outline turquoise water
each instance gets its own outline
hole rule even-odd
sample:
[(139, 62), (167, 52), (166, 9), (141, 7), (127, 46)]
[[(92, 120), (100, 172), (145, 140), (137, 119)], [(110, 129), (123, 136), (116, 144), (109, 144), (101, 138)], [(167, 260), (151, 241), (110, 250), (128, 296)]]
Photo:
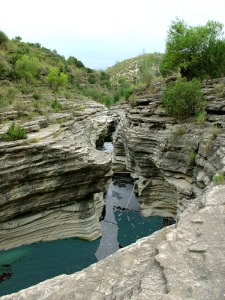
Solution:
[(126, 211), (126, 212), (118, 210), (119, 211), (115, 211), (115, 217), (118, 224), (120, 224), (118, 232), (118, 242), (123, 246), (127, 246), (141, 238), (149, 235), (158, 230), (162, 228), (162, 218), (157, 216), (145, 218), (141, 217), (139, 213), (134, 211)]
[(0, 253), (0, 260), (1, 264), (0, 269), (0, 277), (11, 273), (11, 276), (6, 276), (0, 284), (0, 296), (13, 293), (47, 279), (63, 274), (71, 274), (84, 268), (97, 261), (95, 253), (99, 245), (99, 239), (92, 242), (88, 242), (77, 239), (64, 239), (66, 240), (61, 240), (39, 243), (35, 243), (27, 246), (23, 246)]
[(132, 183), (126, 183), (119, 186), (113, 182), (109, 186), (108, 192), (105, 198), (106, 210), (106, 214), (104, 219), (101, 223), (102, 238), (89, 242), (73, 238), (69, 239), (37, 243), (20, 247), (6, 251), (0, 251), (0, 296), (13, 293), (33, 285), (50, 278), (63, 274), (70, 274), (83, 269), (115, 252), (122, 246), (126, 246), (134, 242), (140, 238), (148, 235), (161, 228), (162, 228), (162, 217), (154, 217), (144, 218), (140, 216), (139, 210), (138, 201), (133, 192), (133, 187)]

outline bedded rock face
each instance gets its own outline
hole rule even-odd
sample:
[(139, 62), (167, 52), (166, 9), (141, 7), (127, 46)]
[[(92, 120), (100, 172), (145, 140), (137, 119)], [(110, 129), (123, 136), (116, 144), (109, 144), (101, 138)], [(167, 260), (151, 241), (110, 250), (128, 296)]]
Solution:
[(136, 100), (134, 107), (127, 110), (126, 116), (122, 118), (117, 128), (114, 139), (113, 168), (114, 172), (130, 172), (135, 179), (136, 187), (136, 193), (138, 194), (143, 216), (156, 215), (174, 218), (182, 212), (187, 206), (189, 201), (200, 195), (216, 173), (223, 168), (225, 162), (223, 158), (225, 155), (224, 141), (225, 115), (225, 98), (218, 98), (221, 94), (215, 94), (215, 84), (220, 85), (220, 89), (224, 90), (225, 82), (224, 78), (216, 81), (208, 81), (203, 84), (203, 91), (206, 97), (207, 103), (206, 109), (208, 113), (208, 121), (203, 125), (199, 125), (193, 120), (188, 120), (188, 123), (175, 124), (174, 120), (166, 115), (165, 111), (160, 102), (160, 96), (162, 89), (161, 84), (155, 85), (152, 89), (155, 94), (148, 94), (139, 96)]
[(72, 275), (62, 275), (46, 281), (17, 293), (1, 297), (2, 300), (49, 299), (47, 300), (76, 299), (83, 300), (87, 299), (98, 300), (102, 299), (139, 300), (147, 299), (180, 300), (188, 299), (199, 300), (219, 300), (224, 298), (225, 290), (224, 284), (225, 272), (225, 237), (224, 233), (225, 227), (224, 219), (225, 209), (225, 186), (211, 186), (202, 195), (194, 200), (180, 217), (178, 224), (166, 227), (150, 236), (142, 239), (131, 245), (122, 249), (105, 259), (83, 270)]
[[(182, 300), (187, 299), (200, 300), (223, 299), (225, 294), (224, 282), (225, 274), (225, 238), (224, 234), (225, 228), (224, 218), (225, 212), (225, 185), (215, 186), (211, 178), (219, 171), (224, 172), (225, 143), (223, 106), (225, 107), (224, 99), (220, 98), (220, 104), (215, 98), (213, 85), (218, 82), (210, 82), (205, 83), (204, 89), (207, 99), (208, 122), (202, 126), (192, 123), (174, 124), (173, 120), (167, 117), (159, 101), (160, 88), (154, 95), (145, 95), (136, 100), (139, 105), (128, 111), (126, 117), (122, 118), (115, 134), (113, 163), (115, 172), (130, 172), (136, 180), (136, 191), (139, 195), (144, 214), (156, 214), (175, 217), (178, 211), (179, 216), (175, 225), (166, 227), (150, 236), (142, 239), (93, 265), (72, 275), (62, 275), (46, 281), (12, 295), (3, 296), (1, 300), (49, 299), (98, 299), (127, 299)], [(224, 79), (219, 82), (224, 84)]]
[[(40, 123), (45, 121), (41, 119), (23, 124), (28, 132), (28, 139), (12, 142), (0, 142), (0, 249), (5, 249), (42, 240), (50, 240), (75, 236), (91, 240), (100, 236), (100, 228), (98, 219), (103, 203), (103, 194), (106, 190), (111, 176), (111, 155), (95, 149), (96, 141), (107, 133), (107, 129), (113, 120), (107, 116), (107, 111), (104, 106), (88, 102), (86, 110), (79, 113), (75, 117), (68, 112), (60, 114), (51, 115), (52, 120), (47, 128), (41, 128)], [(29, 128), (37, 128), (32, 130)]]

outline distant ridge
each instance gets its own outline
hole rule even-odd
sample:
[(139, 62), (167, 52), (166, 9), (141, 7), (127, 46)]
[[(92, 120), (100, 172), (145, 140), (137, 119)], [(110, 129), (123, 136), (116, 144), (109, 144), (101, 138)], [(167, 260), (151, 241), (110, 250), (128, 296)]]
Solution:
[(122, 78), (126, 78), (127, 82), (131, 84), (133, 84), (137, 82), (140, 78), (140, 69), (145, 67), (144, 66), (144, 65), (148, 65), (148, 67), (152, 67), (154, 71), (154, 76), (158, 77), (160, 75), (159, 72), (159, 66), (161, 62), (163, 55), (164, 54), (158, 53), (150, 53), (146, 54), (143, 54), (117, 63), (113, 66), (106, 69), (106, 73), (110, 75), (111, 81), (113, 83), (118, 83), (118, 81)]

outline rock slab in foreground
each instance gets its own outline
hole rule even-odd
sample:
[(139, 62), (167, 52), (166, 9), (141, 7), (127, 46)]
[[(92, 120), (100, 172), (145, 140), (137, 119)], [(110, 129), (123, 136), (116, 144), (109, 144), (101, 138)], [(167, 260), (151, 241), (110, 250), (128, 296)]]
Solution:
[(163, 229), (148, 237), (144, 238), (101, 261), (73, 275), (61, 275), (14, 294), (1, 297), (1, 300), (8, 300), (12, 299), (19, 300), (49, 300), (74, 299), (79, 300), (128, 299), (139, 300), (150, 299), (157, 300), (161, 299), (166, 300), (221, 300), (225, 298), (225, 225), (224, 219), (225, 213), (225, 186), (210, 187), (203, 195), (195, 200), (180, 217), (178, 224)]

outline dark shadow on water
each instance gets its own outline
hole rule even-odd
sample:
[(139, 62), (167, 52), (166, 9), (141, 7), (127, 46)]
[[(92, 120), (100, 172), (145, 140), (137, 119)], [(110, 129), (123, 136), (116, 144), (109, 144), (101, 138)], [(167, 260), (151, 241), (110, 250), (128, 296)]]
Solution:
[(100, 244), (96, 254), (97, 259), (100, 260), (117, 251), (118, 249), (133, 243), (139, 239), (148, 235), (163, 227), (162, 217), (153, 217), (145, 218), (140, 215), (140, 210), (138, 200), (134, 193), (133, 186), (133, 180), (129, 175), (119, 174), (115, 174), (106, 194), (105, 198), (105, 207), (102, 214), (105, 216), (101, 218), (101, 228), (103, 235), (100, 241)]
[(119, 249), (132, 243), (140, 238), (148, 235), (159, 229), (163, 226), (162, 218), (158, 217), (144, 218), (140, 215), (139, 210), (138, 200), (133, 191), (133, 181), (131, 177), (117, 175), (111, 183), (105, 197), (105, 204), (100, 219), (100, 223), (102, 234), (102, 238), (89, 242), (74, 238), (47, 242), (43, 242), (27, 245), (6, 251), (0, 251), (0, 296), (10, 294), (61, 274), (71, 274), (81, 270), (113, 253)]

